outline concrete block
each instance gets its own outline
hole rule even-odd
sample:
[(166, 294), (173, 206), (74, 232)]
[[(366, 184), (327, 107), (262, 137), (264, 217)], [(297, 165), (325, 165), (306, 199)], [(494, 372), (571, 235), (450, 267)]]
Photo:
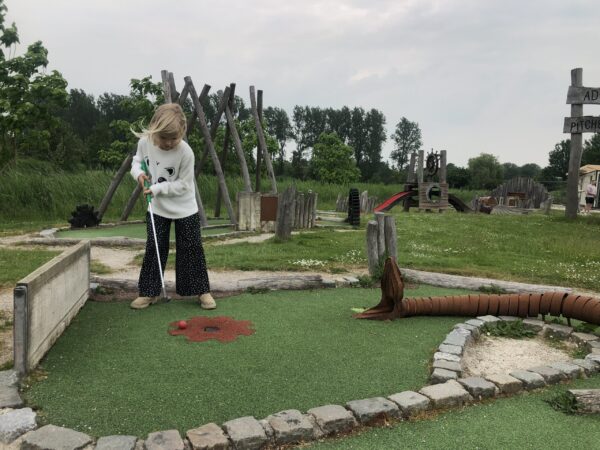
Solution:
[(542, 376), (547, 384), (555, 384), (567, 378), (561, 371), (549, 366), (538, 366), (536, 367), (526, 369), (530, 372), (536, 373)]
[(17, 386), (0, 386), (0, 408), (17, 408), (23, 405), (23, 402), (19, 394)]
[(0, 414), (0, 443), (8, 444), (16, 439), (20, 436), (36, 428), (36, 413), (30, 408), (10, 410)]
[(236, 450), (248, 450), (259, 449), (268, 443), (268, 439), (263, 428), (257, 420), (251, 416), (248, 416), (227, 421), (223, 425), (223, 427), (234, 444)]
[(503, 321), (510, 322), (516, 321), (521, 319), (519, 317), (511, 316), (498, 316), (499, 319)]
[(462, 334), (469, 335), (474, 339), (480, 338), (479, 337), (481, 333), (479, 328), (465, 323), (459, 323), (454, 326), (454, 330), (455, 330)]
[(230, 444), (228, 438), (220, 427), (214, 423), (210, 423), (187, 431), (186, 436), (190, 443), (193, 450), (226, 450), (230, 449)]
[(438, 360), (442, 360), (451, 361), (459, 363), (461, 362), (461, 358), (457, 355), (455, 355), (447, 353), (439, 352), (435, 352), (433, 358), (434, 361)]
[(314, 430), (312, 425), (308, 419), (298, 410), (292, 409), (279, 412), (269, 416), (266, 419), (274, 432), (274, 437), (276, 444), (281, 445), (297, 443), (309, 441), (314, 439)]
[(365, 424), (379, 418), (386, 417), (399, 418), (401, 415), (399, 407), (394, 402), (382, 397), (371, 398), (351, 401), (346, 404), (346, 407), (352, 411), (354, 415), (360, 423)]
[(563, 325), (557, 324), (545, 324), (543, 328), (543, 335), (549, 337), (553, 337), (561, 339), (567, 339), (572, 333), (574, 328)]
[(544, 387), (546, 384), (543, 377), (539, 374), (531, 372), (524, 370), (517, 370), (510, 373), (509, 375), (517, 379), (522, 383), (524, 388), (528, 390)]
[(450, 380), (445, 383), (427, 386), (423, 387), (419, 392), (421, 394), (429, 398), (432, 402), (435, 408), (445, 408), (457, 406), (461, 406), (472, 401), (473, 400), (470, 394), (455, 380)]
[(80, 449), (93, 442), (92, 438), (86, 434), (69, 429), (52, 425), (46, 425), (36, 430), (30, 431), (21, 437), (21, 449), (42, 450), (58, 449), (62, 450), (73, 449)]
[(137, 439), (138, 438), (134, 436), (116, 435), (108, 436), (102, 437), (97, 441), (96, 446), (94, 450), (135, 450)]
[(10, 370), (0, 371), (0, 387), (18, 387), (19, 378), (18, 373), (14, 370)]
[(452, 354), (460, 356), (463, 352), (463, 347), (459, 346), (445, 344), (441, 344), (438, 349), (440, 352)]
[(599, 343), (600, 338), (597, 336), (592, 334), (586, 333), (577, 332), (573, 332), (570, 337), (571, 339), (577, 343), (582, 345), (586, 345), (589, 342), (597, 341), (600, 346), (600, 341)]
[(431, 401), (425, 396), (416, 392), (410, 391), (405, 391), (389, 396), (388, 398), (398, 405), (404, 417), (409, 417), (428, 410), (431, 405)]
[(486, 315), (484, 316), (480, 316), (476, 317), (476, 319), (488, 324), (493, 324), (498, 322), (502, 319), (499, 319), (498, 317), (491, 315)]
[(528, 318), (523, 320), (523, 324), (525, 328), (529, 329), (536, 332), (540, 332), (543, 328), (544, 326), (544, 322), (540, 320)]
[(462, 374), (462, 367), (460, 363), (452, 361), (442, 360), (444, 359), (441, 359), (433, 361), (433, 366), (432, 364), (433, 369), (439, 368), (448, 370), (456, 372), (459, 376)]
[(166, 430), (148, 434), (145, 444), (146, 450), (184, 450), (184, 443), (178, 431), (176, 430)]
[(448, 334), (443, 342), (443, 344), (453, 345), (456, 346), (465, 347), (467, 343), (470, 339), (466, 336), (465, 335), (460, 333), (456, 330), (451, 331), (453, 332), (448, 333)]
[(507, 394), (513, 394), (519, 392), (522, 388), (522, 382), (518, 379), (506, 374), (492, 374), (484, 377), (489, 381), (495, 384), (499, 388), (500, 393)]
[(499, 390), (498, 389), (495, 384), (480, 377), (467, 377), (465, 378), (458, 379), (458, 381), (469, 393), (474, 399), (478, 399), (494, 397)]
[(449, 370), (439, 368), (435, 368), (430, 377), (430, 383), (435, 384), (444, 383), (449, 380), (457, 380), (458, 376), (456, 372)]
[(475, 327), (478, 328), (484, 325), (485, 322), (479, 319), (474, 318), (476, 319), (471, 319), (466, 321), (465, 323), (467, 324)]
[(579, 366), (583, 370), (586, 375), (592, 375), (599, 372), (600, 370), (600, 366), (599, 366), (595, 364), (591, 361), (583, 359), (573, 359), (572, 363)]
[(550, 363), (547, 365), (559, 371), (567, 378), (571, 379), (575, 379), (580, 377), (583, 369), (579, 365), (575, 364), (571, 361), (561, 361), (557, 362)]
[(327, 405), (319, 407), (313, 408), (307, 411), (310, 415), (314, 417), (319, 428), (327, 435), (338, 433), (346, 432), (357, 426), (357, 422), (351, 412), (345, 408), (339, 405)]

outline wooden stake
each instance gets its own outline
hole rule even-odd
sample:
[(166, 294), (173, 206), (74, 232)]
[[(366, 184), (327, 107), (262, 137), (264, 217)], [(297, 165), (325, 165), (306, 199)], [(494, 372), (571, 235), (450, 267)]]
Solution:
[(112, 180), (107, 191), (104, 196), (98, 209), (98, 215), (100, 220), (101, 220), (107, 209), (113, 197), (125, 174), (129, 171), (134, 153), (129, 153), (123, 162), (115, 175)]
[[(579, 179), (579, 169), (581, 164), (582, 148), (582, 133), (571, 133), (569, 165), (567, 183), (565, 216), (570, 219), (576, 219), (579, 208), (579, 195), (578, 191)], [(579, 87), (583, 86), (582, 77), (582, 68), (576, 68), (571, 71), (571, 86), (575, 87)], [(571, 117), (578, 117), (583, 116), (583, 104), (571, 104)]]
[[(255, 191), (260, 193), (261, 187), (261, 172), (262, 158), (260, 145), (257, 145), (256, 163), (255, 180)], [(263, 103), (262, 90), (258, 90), (257, 95), (257, 112), (259, 119), (262, 125), (262, 109)]]
[(223, 196), (223, 200), (227, 209), (229, 218), (232, 224), (237, 225), (237, 221), (234, 214), (222, 169), (214, 147), (206, 121), (202, 107), (199, 101), (192, 81), (190, 77), (187, 76), (184, 78), (187, 85), (196, 108), (196, 116), (206, 144), (209, 151)]
[(377, 223), (378, 228), (377, 229), (377, 239), (378, 259), (382, 259), (385, 254), (386, 247), (385, 244), (385, 213), (381, 212), (375, 212), (375, 219)]
[(368, 222), (367, 227), (366, 239), (367, 243), (367, 252), (368, 264), (369, 272), (372, 277), (376, 275), (379, 263), (377, 235), (378, 233), (378, 227), (376, 221), (373, 220)]
[(258, 114), (256, 101), (255, 96), (255, 90), (254, 86), (250, 86), (250, 91), (251, 107), (255, 122), (256, 129), (259, 147), (260, 148), (267, 167), (267, 171), (269, 176), (271, 180), (271, 193), (277, 193), (276, 179), (275, 178), (271, 161), (266, 144), (261, 122)]
[(291, 238), (293, 215), (296, 208), (296, 190), (294, 186), (289, 186), (283, 193), (279, 194), (277, 214), (276, 233), (277, 238), (285, 241)]
[(390, 215), (386, 215), (384, 219), (385, 225), (384, 224), (385, 232), (385, 246), (387, 251), (388, 257), (393, 257), (396, 262), (397, 260), (397, 237), (396, 226), (395, 222), (394, 217)]

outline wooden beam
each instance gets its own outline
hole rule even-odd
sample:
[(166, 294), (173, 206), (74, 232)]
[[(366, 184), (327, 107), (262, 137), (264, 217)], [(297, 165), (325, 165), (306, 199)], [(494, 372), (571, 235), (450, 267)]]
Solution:
[[(219, 106), (213, 121), (211, 124), (210, 131), (211, 140), (214, 142), (218, 129), (221, 118), (227, 104), (229, 98), (230, 92), (230, 87), (226, 87), (220, 100)], [(201, 158), (200, 163), (196, 168), (196, 177), (199, 175), (205, 163), (209, 153), (208, 146), (205, 144), (203, 153)]]
[(214, 166), (223, 197), (224, 202), (228, 212), (228, 215), (232, 224), (237, 225), (237, 221), (232, 207), (223, 172), (217, 155), (214, 146), (202, 107), (196, 93), (191, 77), (187, 76), (186, 75), (185, 80), (196, 108), (196, 115), (204, 139)]
[(165, 99), (165, 103), (171, 103), (172, 101), (172, 96), (171, 89), (168, 78), (168, 71), (166, 70), (161, 70), (161, 76), (163, 88), (163, 91)]
[(271, 193), (277, 193), (276, 180), (274, 174), (270, 156), (268, 152), (264, 135), (261, 122), (258, 113), (256, 100), (255, 95), (255, 90), (254, 86), (250, 86), (250, 91), (251, 107), (255, 122), (258, 144), (261, 151), (267, 167), (267, 171), (271, 180)]
[(580, 117), (565, 117), (564, 122), (563, 133), (596, 133), (600, 132), (600, 116), (582, 116)]
[(566, 104), (600, 104), (600, 88), (585, 87), (569, 86)]
[[(261, 150), (259, 145), (257, 145), (256, 163), (255, 180), (255, 189), (256, 193), (261, 191), (261, 165), (262, 163)], [(257, 95), (257, 112), (262, 125), (262, 111), (263, 101), (262, 90), (258, 90)]]
[(112, 180), (107, 191), (104, 196), (98, 209), (98, 215), (100, 220), (101, 220), (107, 209), (113, 197), (125, 174), (129, 171), (134, 153), (130, 152), (127, 156), (123, 162), (115, 175)]
[(240, 162), (241, 171), (244, 184), (244, 192), (252, 192), (252, 188), (248, 169), (243, 149), (239, 135), (237, 131), (235, 121), (232, 113), (229, 106), (227, 106), (225, 111), (228, 125), (237, 155)]
[[(192, 114), (187, 123), (187, 135), (189, 136), (190, 132), (193, 127), (193, 125), (196, 121), (195, 109), (193, 109)], [(212, 86), (205, 84), (201, 92), (199, 97), (200, 103), (204, 102), (204, 101), (207, 96)], [(195, 170), (198, 171), (197, 168), (200, 162), (197, 162)], [(188, 89), (186, 84), (183, 90)], [(196, 174), (196, 178), (198, 175)], [(193, 104), (193, 99), (192, 102)], [(195, 172), (196, 173), (200, 172)]]
[[(582, 132), (571, 132), (571, 140), (569, 164), (567, 183), (566, 201), (565, 216), (570, 219), (576, 219), (579, 208), (579, 195), (578, 191), (579, 177), (579, 170), (581, 162), (582, 148)], [(582, 87), (582, 68), (576, 68), (571, 71), (571, 86), (578, 87)], [(583, 116), (583, 105), (579, 104), (571, 104), (571, 117), (575, 118)]]
[(175, 81), (174, 80), (174, 76), (172, 72), (168, 72), (167, 82), (168, 82), (171, 95), (171, 102), (178, 102), (179, 94), (176, 89)]
[[(230, 135), (230, 131), (227, 125), (225, 132), (222, 151), (220, 156), (220, 160), (223, 172), (225, 172), (228, 149), (229, 145)], [(215, 203), (215, 209), (214, 214), (215, 218), (220, 217), (221, 197), (221, 192), (219, 186), (217, 190), (217, 195)]]

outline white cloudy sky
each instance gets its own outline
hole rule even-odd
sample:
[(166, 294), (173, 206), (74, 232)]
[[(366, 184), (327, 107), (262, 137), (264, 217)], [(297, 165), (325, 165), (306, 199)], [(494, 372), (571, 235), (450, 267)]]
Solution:
[[(492, 153), (502, 162), (547, 164), (548, 152), (563, 138), (562, 123), (571, 110), (565, 103), (571, 68), (583, 67), (584, 86), (600, 86), (600, 18), (597, 0), (306, 0), (298, 2), (277, 0), (176, 0), (6, 0), (8, 22), (16, 21), (23, 48), (38, 39), (49, 49), (50, 69), (60, 70), (72, 88), (79, 88), (97, 96), (104, 92), (127, 93), (129, 80), (150, 75), (158, 81), (161, 69), (171, 70), (180, 86), (185, 75), (190, 75), (197, 86), (208, 82), (215, 90), (235, 81), (238, 91), (248, 103), (248, 86), (253, 84), (264, 91), (265, 106), (283, 107), (290, 115), (294, 105), (377, 108), (385, 113), (389, 135), (402, 115), (420, 124), (425, 149), (447, 149), (449, 161), (462, 166), (481, 152)], [(584, 113), (598, 115), (593, 106), (586, 106)], [(389, 140), (384, 149), (385, 156), (393, 149)]]

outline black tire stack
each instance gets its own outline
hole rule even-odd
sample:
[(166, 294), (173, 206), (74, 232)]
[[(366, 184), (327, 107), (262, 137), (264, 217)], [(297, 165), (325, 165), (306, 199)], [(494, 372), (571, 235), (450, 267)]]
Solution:
[(355, 226), (360, 226), (360, 197), (359, 190), (355, 188), (351, 188), (349, 192), (348, 209), (348, 217), (347, 221), (350, 225)]
[(94, 207), (90, 205), (85, 204), (76, 206), (76, 210), (71, 212), (72, 218), (67, 221), (71, 224), (71, 228), (84, 228), (96, 226), (100, 223), (99, 213), (98, 211), (94, 211)]

